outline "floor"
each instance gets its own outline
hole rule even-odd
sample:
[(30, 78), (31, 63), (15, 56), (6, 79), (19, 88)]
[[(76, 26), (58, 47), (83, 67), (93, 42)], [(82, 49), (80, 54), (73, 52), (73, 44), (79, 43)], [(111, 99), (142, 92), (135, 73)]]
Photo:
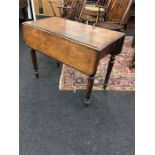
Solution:
[(39, 79), (35, 79), (33, 72), (30, 56), (30, 49), (26, 47), (23, 41), (21, 27), (20, 25), (20, 40), (19, 44), (20, 50), (19, 52), (20, 56), (19, 66), (20, 64), (20, 102), (19, 106), (20, 116), (20, 138), (20, 155), (134, 155), (135, 149), (135, 108), (134, 102), (135, 98), (135, 94), (132, 92), (111, 92), (93, 91), (92, 96), (92, 102), (90, 107), (86, 108), (83, 103), (84, 95), (84, 91), (77, 91), (76, 93), (69, 91), (59, 91), (59, 80), (61, 71), (61, 67), (57, 69), (56, 61), (41, 54), (37, 54), (38, 58), (40, 77)]

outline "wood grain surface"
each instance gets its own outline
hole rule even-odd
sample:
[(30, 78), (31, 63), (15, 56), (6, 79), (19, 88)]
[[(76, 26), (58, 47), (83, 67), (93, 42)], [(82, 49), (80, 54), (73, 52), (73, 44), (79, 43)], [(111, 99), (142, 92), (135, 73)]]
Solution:
[(48, 33), (67, 39), (74, 41), (77, 43), (82, 44), (98, 51), (101, 51), (106, 47), (119, 39), (124, 36), (124, 33), (113, 31), (105, 29), (92, 26), (84, 24), (78, 22), (65, 19), (56, 17), (51, 18), (41, 19), (42, 20), (30, 21), (23, 24), (25, 25), (29, 25), (30, 27), (34, 27), (38, 29), (46, 31)]
[(96, 69), (96, 64), (98, 64), (100, 58), (104, 57), (106, 55), (115, 50), (119, 41), (124, 35), (124, 33), (117, 32), (105, 29), (95, 27), (76, 22), (56, 17), (52, 17), (54, 18), (50, 18), (34, 21), (25, 22), (23, 25), (24, 39), (27, 45), (31, 48), (51, 57), (78, 70), (88, 75), (94, 74)]

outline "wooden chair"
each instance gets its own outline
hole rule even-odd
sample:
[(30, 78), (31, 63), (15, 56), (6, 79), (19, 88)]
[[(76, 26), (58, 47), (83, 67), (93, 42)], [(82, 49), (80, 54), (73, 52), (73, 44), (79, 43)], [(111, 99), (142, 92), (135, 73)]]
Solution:
[[(65, 17), (67, 13), (67, 12), (72, 6), (72, 4), (73, 0), (64, 0), (64, 2), (59, 6), (58, 7), (58, 8), (60, 12), (61, 17)], [(55, 2), (52, 0), (47, 1), (50, 3), (52, 11), (54, 16), (57, 16), (53, 6), (53, 2), (55, 4), (59, 4)]]
[[(86, 3), (86, 0), (65, 0), (63, 4), (60, 6), (57, 7), (60, 9), (61, 17), (67, 18), (73, 20), (79, 21), (81, 14), (82, 11)], [(56, 16), (54, 9), (52, 5), (53, 1), (49, 0), (49, 1), (51, 5), (52, 10), (55, 16)]]
[(72, 6), (68, 11), (66, 17), (67, 18), (78, 21), (80, 21), (81, 16), (84, 8), (86, 4), (86, 0), (73, 0)]
[(100, 21), (95, 25), (103, 28), (105, 28), (118, 31), (124, 31), (126, 30), (126, 26), (128, 21), (128, 14), (131, 6), (133, 2), (133, 0), (115, 0), (112, 2), (111, 0), (112, 4), (110, 8), (108, 8), (108, 9), (105, 16), (105, 21)]
[(96, 4), (96, 6), (102, 6), (107, 7), (109, 5), (110, 1), (111, 0), (98, 0)]
[(88, 25), (90, 23), (88, 22), (95, 23), (96, 23), (100, 20), (98, 19), (103, 20), (103, 18), (105, 14), (107, 8), (109, 4), (110, 0), (98, 0), (96, 4), (91, 6), (92, 5), (86, 5), (83, 11), (82, 18), (82, 20), (87, 22)]

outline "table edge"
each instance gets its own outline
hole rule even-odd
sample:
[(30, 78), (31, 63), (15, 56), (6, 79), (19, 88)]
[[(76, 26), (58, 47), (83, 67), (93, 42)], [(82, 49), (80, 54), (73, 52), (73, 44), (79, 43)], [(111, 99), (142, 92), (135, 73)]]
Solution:
[[(80, 45), (83, 45), (84, 46), (92, 49), (99, 52), (103, 50), (110, 45), (105, 46), (101, 48), (99, 48), (95, 46), (93, 46), (89, 44), (81, 42), (65, 36), (61, 34), (56, 33), (49, 31), (46, 29), (44, 29), (40, 27), (34, 26), (26, 22), (22, 23), (22, 25), (24, 25), (37, 29), (45, 32), (49, 34), (53, 34), (51, 35), (62, 38), (68, 40), (72, 42), (77, 43)], [(121, 32), (119, 32), (123, 34), (120, 36), (120, 37), (113, 41), (113, 43), (118, 40), (125, 36), (125, 33)]]

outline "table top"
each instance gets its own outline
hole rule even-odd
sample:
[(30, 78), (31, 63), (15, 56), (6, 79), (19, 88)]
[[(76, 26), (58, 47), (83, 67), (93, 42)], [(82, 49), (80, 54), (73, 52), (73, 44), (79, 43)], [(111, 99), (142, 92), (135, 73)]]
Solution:
[(52, 35), (53, 35), (66, 39), (88, 47), (94, 49), (98, 51), (101, 51), (109, 45), (126, 35), (123, 33), (114, 31), (97, 27), (88, 25), (74, 21), (72, 21), (67, 19), (56, 17), (49, 17), (51, 18), (47, 18), (34, 21), (29, 21), (24, 23), (24, 25), (27, 25), (37, 29), (39, 29), (42, 31), (44, 31)]

